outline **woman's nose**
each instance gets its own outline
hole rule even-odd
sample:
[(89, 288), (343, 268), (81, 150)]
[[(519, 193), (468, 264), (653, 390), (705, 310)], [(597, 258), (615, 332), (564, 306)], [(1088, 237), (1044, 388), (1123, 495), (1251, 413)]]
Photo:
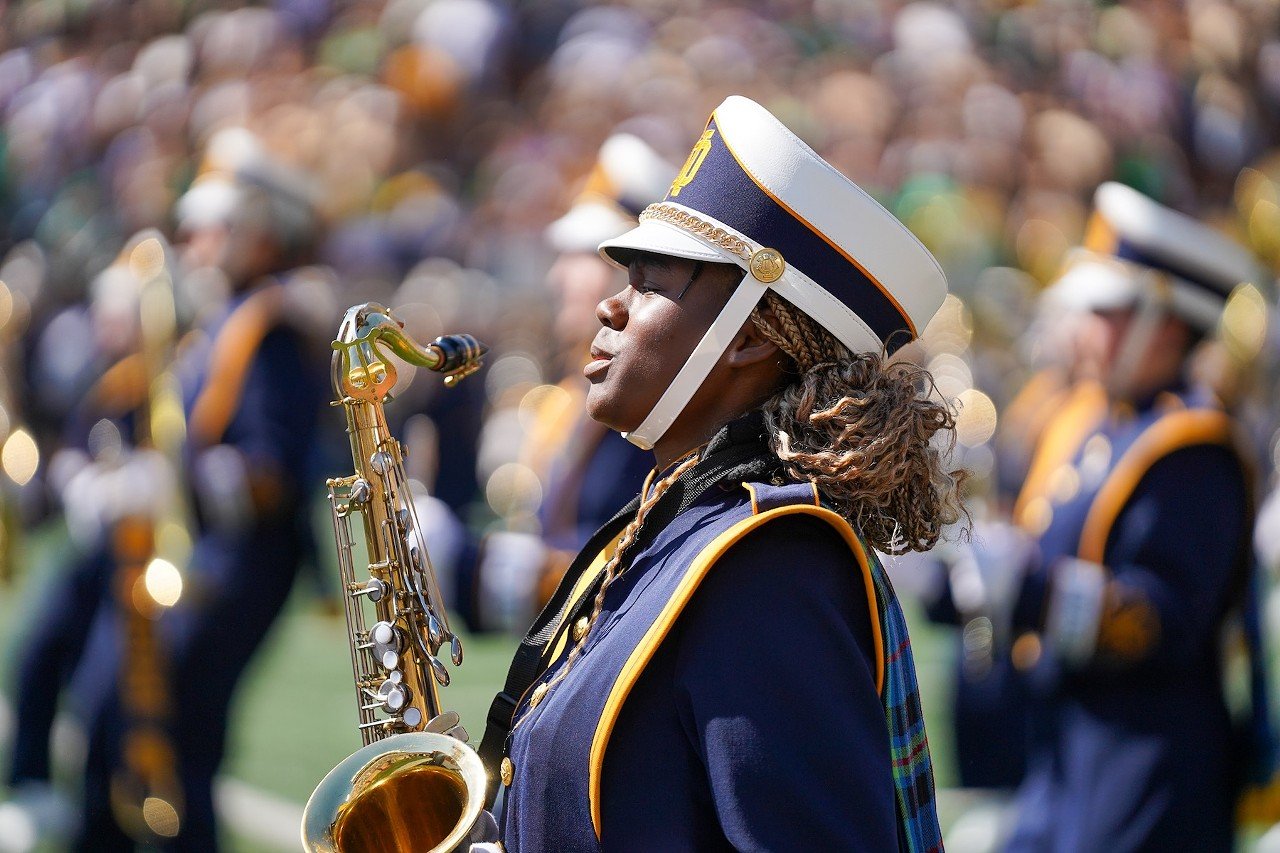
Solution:
[(624, 298), (625, 290), (599, 301), (596, 307), (596, 316), (604, 326), (616, 331), (621, 329), (626, 325), (627, 312)]

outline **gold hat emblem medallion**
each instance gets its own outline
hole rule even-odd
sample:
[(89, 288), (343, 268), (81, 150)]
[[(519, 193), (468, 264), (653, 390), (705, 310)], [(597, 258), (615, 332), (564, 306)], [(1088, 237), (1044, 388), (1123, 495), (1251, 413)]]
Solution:
[(755, 278), (764, 283), (771, 283), (777, 281), (785, 272), (786, 264), (781, 254), (776, 250), (769, 248), (761, 248), (752, 253), (749, 265), (750, 271)]

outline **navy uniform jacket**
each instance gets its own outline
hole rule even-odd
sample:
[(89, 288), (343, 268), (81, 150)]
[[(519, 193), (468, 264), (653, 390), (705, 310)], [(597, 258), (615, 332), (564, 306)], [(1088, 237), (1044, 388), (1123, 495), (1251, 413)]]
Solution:
[(1041, 627), (1060, 557), (1079, 556), (1105, 565), (1112, 583), (1108, 593), (1126, 604), (1102, 619), (1098, 652), (1081, 666), (1065, 666), (1047, 639), (1042, 655), (1024, 655), (1027, 681), (1035, 699), (1028, 776), (1019, 792), (1020, 822), (1010, 847), (1014, 850), (1231, 850), (1233, 829), (1232, 728), (1222, 695), (1219, 632), (1229, 609), (1241, 601), (1250, 527), (1248, 477), (1230, 438), (1230, 420), (1204, 399), (1165, 392), (1137, 410), (1106, 409), (1098, 391), (1085, 389), (1064, 411), (1068, 418), (1046, 437), (1018, 508), (1022, 523), (1041, 526), (1042, 564), (1028, 579), (1017, 618), (1025, 627)]
[[(193, 452), (192, 476), (197, 492), (205, 490), (189, 573), (190, 593), (169, 616), (169, 629), (174, 670), (175, 738), (187, 801), (183, 849), (213, 849), (212, 778), (223, 756), (231, 699), (239, 678), (286, 600), (301, 563), (312, 551), (306, 508), (315, 430), (325, 399), (325, 360), (316, 360), (302, 335), (288, 324), (281, 285), (269, 284), (233, 299), (225, 314), (207, 327), (208, 349), (194, 352), (184, 387), (188, 402), (189, 444)], [(226, 498), (209, 498), (210, 480), (233, 471), (244, 474), (243, 489)], [(240, 502), (239, 512), (217, 515), (230, 498)], [(211, 448), (220, 448), (223, 456), (201, 456)]]
[[(508, 749), (513, 777), (506, 793), (503, 840), (508, 851), (683, 850), (898, 849), (897, 820), (885, 711), (877, 692), (877, 667), (883, 664), (864, 579), (845, 539), (826, 521), (804, 514), (774, 516), (710, 559), (705, 579), (689, 586), (699, 561), (716, 551), (711, 542), (735, 523), (753, 517), (753, 495), (739, 483), (714, 488), (637, 544), (628, 569), (610, 588), (597, 623), (570, 674), (539, 701), (536, 683), (520, 703)], [(554, 678), (565, 658), (563, 653), (538, 683)]]

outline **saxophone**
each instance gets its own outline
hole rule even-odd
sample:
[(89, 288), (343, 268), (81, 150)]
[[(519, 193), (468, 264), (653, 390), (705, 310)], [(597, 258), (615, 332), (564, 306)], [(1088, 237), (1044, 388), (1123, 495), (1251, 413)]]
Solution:
[[(446, 645), (455, 667), (462, 662), (462, 643), (449, 629), (445, 606), (421, 537), (404, 467), (405, 449), (388, 431), (383, 408), (396, 381), (395, 365), (384, 354), (383, 347), (406, 362), (443, 373), (448, 387), (479, 369), (486, 348), (468, 335), (445, 336), (424, 347), (413, 341), (387, 308), (370, 302), (347, 310), (333, 346), (332, 377), (338, 405), (344, 409), (356, 473), (327, 481), (348, 627), (360, 732), (365, 745), (331, 770), (309, 798), (303, 816), (302, 839), (305, 848), (316, 853), (451, 851), (464, 844), (483, 808), (487, 776), (478, 755), (467, 744), (455, 712), (442, 713), (437, 685), (448, 686), (451, 676), (436, 654)], [(369, 576), (355, 578), (351, 514), (361, 515)], [(365, 610), (372, 610), (376, 621), (368, 625)]]
[[(179, 834), (184, 807), (176, 754), (169, 732), (173, 724), (169, 663), (156, 620), (182, 596), (182, 575), (191, 554), (190, 521), (183, 490), (177, 482), (156, 511), (125, 516), (116, 523), (112, 539), (116, 568), (113, 584), (123, 627), (119, 701), (124, 724), (120, 761), (110, 780), (110, 801), (116, 822), (133, 840), (154, 845)], [(139, 299), (140, 358), (146, 391), (134, 425), (136, 449), (163, 457), (165, 471), (181, 472), (186, 428), (178, 380), (173, 369), (178, 324), (166, 247), (158, 232), (148, 228), (134, 237), (127, 264), (141, 284)]]

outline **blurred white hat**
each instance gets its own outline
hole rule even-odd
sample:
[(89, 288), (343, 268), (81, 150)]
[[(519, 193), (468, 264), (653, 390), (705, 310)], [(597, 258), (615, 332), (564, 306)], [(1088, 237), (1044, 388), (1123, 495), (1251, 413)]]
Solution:
[(637, 218), (647, 205), (662, 198), (677, 169), (658, 155), (647, 143), (632, 134), (619, 133), (610, 137), (601, 147), (597, 162), (582, 191), (568, 212), (548, 226), (545, 236), (553, 248), (560, 252), (595, 252), (601, 242), (618, 236), (637, 225)]
[(221, 130), (211, 137), (202, 162), (201, 173), (191, 187), (177, 202), (175, 215), (179, 229), (190, 230), (230, 224), (239, 217), (255, 216), (255, 226), (270, 229), (286, 246), (306, 242), (316, 227), (316, 188), (307, 175), (276, 160), (268, 153), (256, 135), (244, 128), (234, 127)]
[(1260, 271), (1249, 251), (1199, 221), (1161, 205), (1129, 186), (1111, 182), (1100, 185), (1095, 195), (1095, 207), (1082, 246), (1069, 254), (1064, 272), (1046, 294), (1066, 308), (1099, 311), (1129, 307), (1144, 298), (1163, 299), (1169, 311), (1203, 332), (1214, 327), (1231, 293), (1240, 283), (1261, 281)]

